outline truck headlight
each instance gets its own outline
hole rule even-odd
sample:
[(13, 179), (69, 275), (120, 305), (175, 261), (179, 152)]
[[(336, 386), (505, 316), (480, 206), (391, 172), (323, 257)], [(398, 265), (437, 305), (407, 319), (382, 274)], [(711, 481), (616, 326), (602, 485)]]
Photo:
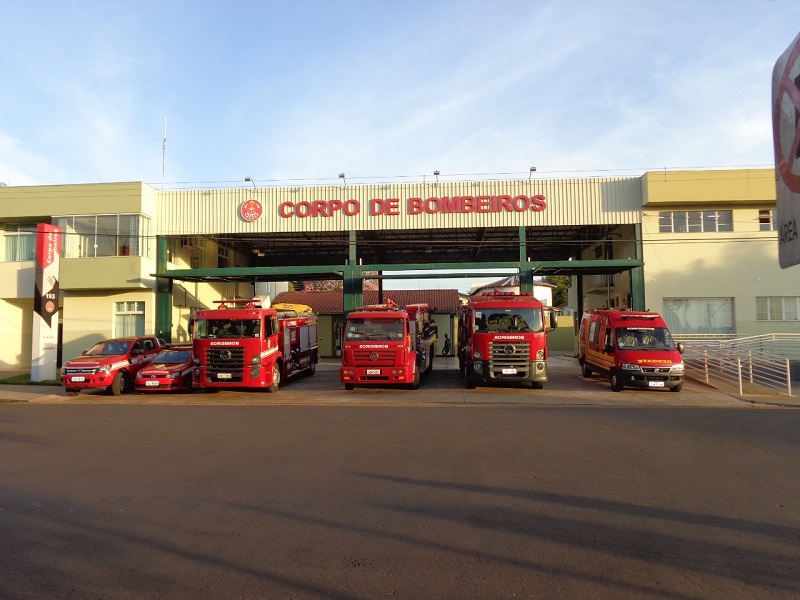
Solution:
[(482, 357), (482, 353), (478, 350), (477, 349), (474, 353), (474, 357), (476, 360), (480, 360)]
[(60, 370), (60, 373), (62, 377), (66, 375), (66, 367), (64, 366), (62, 366)]
[(623, 363), (621, 366), (622, 370), (638, 371), (642, 370), (638, 364), (628, 363)]
[(260, 358), (258, 355), (254, 355), (251, 359), (251, 365), (259, 365), (260, 363)]
[(684, 371), (684, 366), (683, 362), (678, 364), (673, 364), (670, 369), (671, 374), (672, 373), (683, 373)]
[(537, 351), (536, 355), (536, 359), (537, 361), (541, 361), (545, 359), (544, 358), (545, 353), (544, 349), (541, 349)]
[(109, 365), (102, 365), (104, 366), (100, 366), (97, 370), (98, 373), (103, 373), (107, 374), (111, 371), (111, 366)]

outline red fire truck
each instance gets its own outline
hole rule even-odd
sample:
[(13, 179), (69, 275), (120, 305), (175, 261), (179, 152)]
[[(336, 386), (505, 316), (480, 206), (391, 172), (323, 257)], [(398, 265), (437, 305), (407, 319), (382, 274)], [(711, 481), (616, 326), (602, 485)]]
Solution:
[(458, 348), (459, 366), (469, 389), (474, 389), (478, 383), (530, 383), (533, 388), (541, 389), (547, 380), (547, 357), (546, 332), (555, 329), (557, 322), (557, 312), (532, 296), (529, 292), (519, 293), (494, 291), (470, 298), (459, 314), (459, 337)]
[(418, 389), (421, 375), (431, 372), (437, 336), (437, 328), (427, 304), (411, 304), (402, 309), (391, 301), (385, 304), (371, 305), (358, 308), (347, 316), (345, 327), (340, 375), (345, 388), (350, 391), (357, 385), (377, 385), (402, 384), (411, 389)]
[(211, 390), (225, 388), (261, 388), (274, 393), (282, 380), (300, 373), (314, 373), (318, 359), (317, 316), (305, 305), (276, 305), (269, 307), (268, 298), (257, 297), (250, 300), (221, 300), (216, 308), (198, 311), (195, 316), (193, 340), (194, 364), (193, 378), (195, 386)]

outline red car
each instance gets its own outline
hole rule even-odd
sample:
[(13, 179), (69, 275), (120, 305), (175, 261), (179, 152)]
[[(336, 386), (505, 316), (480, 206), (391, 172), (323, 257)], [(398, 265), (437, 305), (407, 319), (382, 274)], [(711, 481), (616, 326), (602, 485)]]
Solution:
[(161, 339), (151, 336), (120, 338), (106, 340), (97, 343), (80, 356), (66, 362), (61, 370), (61, 381), (65, 388), (67, 395), (77, 395), (81, 390), (96, 389), (104, 389), (116, 396), (126, 393), (129, 389), (137, 372), (154, 358), (165, 345)]
[(181, 391), (190, 392), (192, 387), (193, 352), (191, 346), (172, 346), (163, 350), (145, 367), (138, 371), (135, 380), (135, 391), (140, 392), (165, 391)]

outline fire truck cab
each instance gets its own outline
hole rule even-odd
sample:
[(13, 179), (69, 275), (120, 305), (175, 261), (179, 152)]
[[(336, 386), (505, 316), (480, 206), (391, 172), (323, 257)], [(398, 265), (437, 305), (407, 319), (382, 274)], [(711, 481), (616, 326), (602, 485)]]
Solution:
[(268, 297), (256, 297), (250, 300), (219, 300), (217, 308), (198, 311), (195, 316), (193, 339), (194, 363), (193, 377), (195, 386), (209, 390), (228, 388), (261, 388), (273, 393), (277, 390), (281, 381), (300, 373), (314, 374), (318, 360), (317, 316), (306, 305), (280, 305), (270, 306)]
[(472, 389), (481, 383), (529, 383), (534, 389), (541, 389), (547, 380), (547, 363), (548, 353), (545, 334), (557, 327), (557, 312), (526, 292), (519, 294), (495, 291), (472, 297), (459, 313), (459, 367), (465, 379), (467, 388)]
[(369, 305), (359, 308), (348, 315), (346, 320), (340, 373), (345, 389), (352, 390), (357, 385), (379, 385), (402, 384), (411, 389), (418, 389), (421, 375), (431, 372), (437, 336), (437, 328), (432, 318), (427, 304), (414, 304), (401, 308), (390, 302), (385, 304)]

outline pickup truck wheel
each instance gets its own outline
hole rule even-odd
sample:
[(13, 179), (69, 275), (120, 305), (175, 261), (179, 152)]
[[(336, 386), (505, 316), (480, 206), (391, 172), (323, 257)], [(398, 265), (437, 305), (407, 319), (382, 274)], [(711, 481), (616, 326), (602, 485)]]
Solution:
[(270, 393), (276, 392), (279, 388), (281, 377), (281, 373), (280, 364), (276, 361), (272, 366), (272, 383), (267, 387), (267, 391)]
[(612, 391), (619, 392), (623, 390), (624, 386), (621, 381), (616, 371), (612, 370), (610, 374), (610, 382)]
[(128, 382), (127, 375), (122, 371), (118, 371), (115, 376), (111, 386), (110, 387), (111, 394), (115, 396), (120, 396), (127, 392), (129, 387)]
[(588, 378), (592, 376), (592, 371), (588, 366), (586, 362), (581, 363), (581, 369), (582, 375), (584, 378)]
[(537, 381), (533, 381), (531, 384), (532, 388), (535, 389), (543, 389), (544, 385), (543, 382)]

